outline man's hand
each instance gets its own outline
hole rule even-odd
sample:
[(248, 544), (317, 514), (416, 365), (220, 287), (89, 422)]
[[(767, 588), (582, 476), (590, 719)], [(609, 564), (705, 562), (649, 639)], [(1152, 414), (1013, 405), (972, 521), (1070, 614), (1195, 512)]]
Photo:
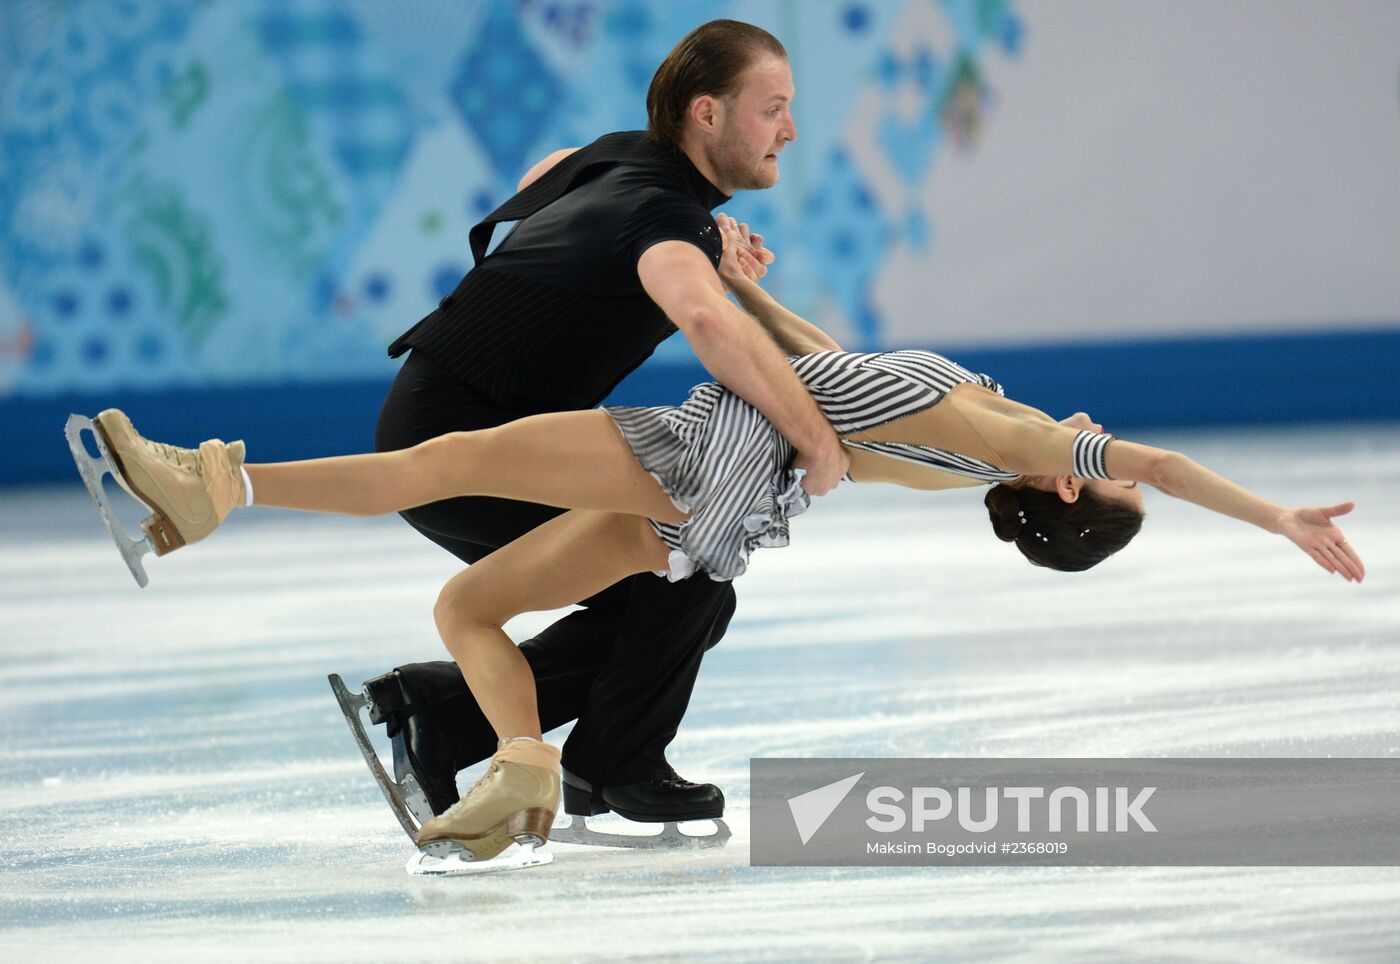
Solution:
[[(683, 333), (700, 361), (715, 380), (758, 409), (797, 450), (793, 466), (807, 471), (802, 485), (809, 494), (822, 495), (835, 486), (846, 472), (850, 462), (831, 425), (768, 332), (755, 319), (729, 301), (713, 264), (698, 246), (682, 240), (665, 240), (650, 247), (641, 255), (636, 268), (645, 291)], [(829, 345), (813, 340), (813, 350), (839, 350), (833, 341)], [(744, 282), (767, 299), (759, 286), (745, 278)]]
[(838, 442), (828, 450), (812, 453), (797, 452), (791, 465), (795, 469), (804, 469), (806, 473), (801, 482), (803, 489), (811, 496), (817, 497), (827, 494), (840, 482), (849, 470), (850, 458), (845, 448)]

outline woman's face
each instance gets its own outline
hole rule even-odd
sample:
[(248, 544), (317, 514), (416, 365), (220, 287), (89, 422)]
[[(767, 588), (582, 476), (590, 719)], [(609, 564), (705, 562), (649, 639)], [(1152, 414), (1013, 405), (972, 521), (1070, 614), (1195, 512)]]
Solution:
[(1121, 480), (1100, 480), (1082, 479), (1082, 488), (1105, 501), (1119, 503), (1141, 514), (1144, 510), (1144, 502), (1142, 492), (1137, 482), (1129, 482)]
[[(1118, 503), (1130, 508), (1139, 513), (1143, 512), (1143, 496), (1137, 482), (1129, 482), (1118, 480), (1105, 480), (1081, 479), (1082, 487), (1103, 500)], [(1079, 430), (1084, 430), (1100, 433), (1104, 431), (1102, 425), (1093, 421), (1087, 413), (1078, 412), (1068, 418), (1061, 420), (1061, 424)]]

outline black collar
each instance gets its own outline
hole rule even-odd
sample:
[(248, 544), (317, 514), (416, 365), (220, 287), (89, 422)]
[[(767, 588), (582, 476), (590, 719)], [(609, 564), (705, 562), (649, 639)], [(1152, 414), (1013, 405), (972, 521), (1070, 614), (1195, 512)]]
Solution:
[(730, 200), (731, 196), (724, 193), (706, 178), (683, 151), (679, 147), (671, 146), (670, 152), (674, 157), (693, 196), (711, 210)]
[(712, 210), (730, 200), (731, 196), (724, 193), (706, 178), (683, 152), (678, 152), (684, 165), (688, 182), (696, 196), (708, 209)]

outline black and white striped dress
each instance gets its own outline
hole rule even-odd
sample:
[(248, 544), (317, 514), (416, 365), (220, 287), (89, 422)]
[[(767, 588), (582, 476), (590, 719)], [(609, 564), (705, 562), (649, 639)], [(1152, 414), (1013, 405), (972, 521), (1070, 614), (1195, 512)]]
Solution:
[[(795, 450), (755, 408), (717, 383), (698, 384), (680, 407), (606, 407), (632, 450), (678, 508), (692, 515), (679, 525), (651, 522), (670, 552), (666, 577), (675, 582), (700, 569), (721, 582), (743, 574), (753, 548), (789, 545), (789, 518), (807, 510), (810, 499), (800, 486), (803, 471), (788, 467)], [(957, 384), (974, 383), (1003, 394), (1001, 386), (987, 375), (974, 373), (936, 353), (916, 349), (876, 353), (822, 352), (789, 359), (794, 370), (839, 435), (867, 430), (933, 407)], [(1019, 476), (985, 462), (935, 448), (910, 444), (845, 440), (846, 445), (988, 482), (1013, 480)]]

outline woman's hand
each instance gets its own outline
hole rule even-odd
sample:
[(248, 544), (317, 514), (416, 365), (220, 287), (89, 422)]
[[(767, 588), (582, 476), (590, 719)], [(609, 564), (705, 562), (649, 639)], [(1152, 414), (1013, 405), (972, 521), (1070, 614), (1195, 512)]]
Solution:
[[(734, 225), (737, 229), (742, 240), (752, 255), (758, 267), (758, 277), (761, 278), (767, 274), (767, 266), (772, 264), (776, 259), (774, 253), (765, 247), (764, 237), (757, 233), (751, 233), (748, 223), (738, 223)], [(734, 219), (730, 218), (731, 223), (734, 223)]]
[[(761, 236), (748, 234), (747, 225), (741, 225), (731, 217), (722, 213), (715, 216), (723, 241), (723, 249), (718, 272), (722, 281), (731, 291), (748, 284), (755, 284), (767, 272), (766, 264), (773, 260), (772, 254), (762, 247)], [(767, 262), (761, 259), (767, 255)]]
[(1348, 502), (1328, 507), (1310, 507), (1286, 510), (1280, 520), (1280, 531), (1328, 572), (1340, 574), (1348, 581), (1362, 582), (1365, 575), (1364, 565), (1341, 531), (1331, 520), (1352, 511), (1354, 503)]

